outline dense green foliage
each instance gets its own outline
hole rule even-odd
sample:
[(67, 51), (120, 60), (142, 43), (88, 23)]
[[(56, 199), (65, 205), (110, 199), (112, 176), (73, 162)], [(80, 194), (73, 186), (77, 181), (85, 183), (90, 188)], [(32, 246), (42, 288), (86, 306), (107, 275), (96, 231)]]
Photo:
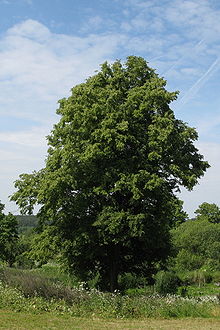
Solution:
[(32, 237), (31, 241), (30, 242), (30, 246), (29, 251), (27, 255), (30, 260), (35, 263), (38, 267), (42, 265), (47, 263), (47, 262), (52, 259), (56, 260), (55, 259), (59, 252), (61, 252), (59, 248), (59, 243), (57, 235), (53, 234), (57, 231), (55, 231), (53, 226), (46, 226), (43, 231), (39, 233), (35, 233)]
[(176, 256), (174, 260), (175, 264), (175, 269), (178, 271), (194, 270), (202, 268), (208, 270), (220, 270), (220, 228), (219, 217), (220, 211), (217, 205), (213, 204), (203, 203), (199, 207), (195, 212), (197, 215), (195, 219), (187, 221), (171, 231), (173, 245), (176, 252)]
[(6, 215), (3, 213), (4, 205), (0, 203), (0, 260), (7, 262), (10, 266), (14, 263), (16, 256), (18, 252), (17, 250), (18, 246), (18, 223), (16, 217), (11, 214)]
[(15, 184), (17, 191), (12, 198), (20, 207), (24, 213), (30, 213), (35, 203), (42, 205), (38, 214), (43, 229), (45, 224), (53, 227), (68, 267), (83, 280), (99, 275), (99, 286), (112, 291), (116, 288), (119, 274), (130, 272), (137, 274), (151, 275), (157, 263), (165, 261), (170, 249), (170, 237), (169, 230), (183, 219), (181, 204), (174, 193), (182, 186), (192, 189), (209, 165), (203, 159), (194, 145), (197, 135), (196, 131), (176, 118), (168, 105), (177, 98), (177, 92), (169, 92), (165, 89), (166, 81), (158, 76), (147, 64), (143, 58), (130, 56), (124, 65), (117, 61), (111, 65), (104, 63), (98, 73), (83, 83), (74, 87), (70, 98), (59, 100), (60, 106), (57, 112), (61, 117), (48, 138), (49, 148), (45, 168), (32, 174), (22, 174)]
[(181, 283), (180, 279), (178, 277), (174, 272), (164, 271), (160, 271), (156, 274), (155, 279), (155, 290), (160, 294), (164, 295), (169, 294), (173, 294), (177, 293), (177, 290)]
[(219, 207), (215, 204), (214, 203), (212, 204), (205, 202), (201, 204), (195, 212), (197, 221), (198, 220), (204, 220), (208, 221), (212, 223), (220, 223), (220, 211)]

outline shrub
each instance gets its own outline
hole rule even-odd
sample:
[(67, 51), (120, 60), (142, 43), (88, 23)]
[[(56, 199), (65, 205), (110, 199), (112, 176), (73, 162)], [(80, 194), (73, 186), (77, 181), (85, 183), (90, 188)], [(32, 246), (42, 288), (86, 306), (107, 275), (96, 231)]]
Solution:
[(212, 273), (213, 282), (215, 283), (219, 283), (220, 285), (220, 271), (216, 271)]
[(181, 282), (179, 278), (174, 272), (166, 271), (159, 271), (155, 276), (155, 291), (160, 294), (164, 295), (172, 293), (176, 293), (178, 286), (180, 286)]
[(126, 273), (120, 276), (119, 277), (119, 286), (120, 290), (124, 292), (125, 290), (135, 288), (135, 289), (138, 288), (143, 287), (147, 285), (147, 281), (146, 278), (142, 277), (132, 273)]
[(175, 270), (177, 271), (192, 270), (198, 269), (202, 266), (204, 262), (204, 258), (200, 256), (194, 254), (184, 249), (183, 249), (179, 251), (175, 259)]
[[(195, 213), (199, 214), (195, 219), (186, 221), (174, 229), (171, 230), (172, 243), (175, 256), (173, 262), (176, 271), (191, 271), (203, 268), (213, 270), (211, 271), (216, 271), (220, 270), (219, 253), (220, 255), (220, 224), (218, 220), (218, 215), (216, 219), (216, 209), (219, 209), (213, 204), (203, 203)], [(209, 208), (210, 212), (207, 211)], [(219, 223), (212, 223), (217, 222)]]
[(182, 273), (178, 273), (178, 275), (184, 284), (185, 285), (196, 285), (201, 286), (205, 284), (210, 283), (213, 281), (214, 272), (207, 271), (206, 269), (198, 269), (196, 270)]
[(37, 296), (49, 299), (53, 298), (58, 299), (62, 299), (69, 303), (73, 303), (77, 300), (83, 298), (79, 294), (78, 289), (73, 289), (60, 283), (53, 283), (50, 279), (43, 276), (30, 271), (6, 268), (1, 270), (0, 275), (0, 279), (4, 284), (14, 288), (19, 289), (23, 293), (25, 297), (33, 297)]

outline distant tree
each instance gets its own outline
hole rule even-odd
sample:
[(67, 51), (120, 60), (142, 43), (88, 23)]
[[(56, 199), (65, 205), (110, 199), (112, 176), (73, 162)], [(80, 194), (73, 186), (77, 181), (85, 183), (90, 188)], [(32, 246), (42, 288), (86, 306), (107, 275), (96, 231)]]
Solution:
[(18, 230), (19, 234), (23, 234), (27, 235), (32, 232), (34, 228), (36, 228), (38, 224), (38, 220), (36, 216), (34, 215), (16, 215), (16, 218), (18, 222)]
[(195, 212), (197, 221), (198, 220), (207, 220), (212, 223), (220, 223), (220, 209), (216, 204), (212, 203), (212, 204), (205, 202), (201, 204)]
[(197, 216), (195, 219), (187, 221), (171, 231), (173, 245), (176, 252), (175, 265), (176, 269), (182, 271), (198, 269), (202, 267), (210, 267), (211, 269), (220, 270), (220, 224), (217, 220), (218, 212), (218, 207), (214, 204), (202, 203), (196, 212)]
[(12, 266), (15, 261), (17, 253), (18, 253), (17, 246), (18, 248), (18, 223), (16, 217), (14, 216), (10, 213), (7, 215), (3, 214), (4, 205), (0, 203), (0, 259), (3, 261), (7, 262), (10, 267)]
[(103, 287), (113, 291), (117, 286), (118, 275), (126, 272), (150, 274), (156, 262), (165, 260), (169, 252), (170, 244), (169, 229), (183, 217), (177, 215), (180, 209), (180, 203), (175, 194), (181, 186), (191, 190), (209, 166), (193, 144), (198, 137), (196, 131), (174, 116), (169, 104), (177, 98), (177, 92), (169, 92), (165, 89), (166, 81), (158, 76), (141, 57), (129, 56), (124, 66), (119, 60), (112, 64), (104, 63), (100, 71), (85, 82), (74, 87), (70, 98), (59, 100), (60, 106), (57, 113), (62, 117), (48, 138), (49, 147), (45, 169), (31, 174), (23, 174), (15, 184), (17, 191), (12, 197), (24, 212), (31, 213), (35, 202), (42, 206), (38, 214), (40, 221), (56, 228), (69, 268), (84, 280), (96, 272), (99, 272)]

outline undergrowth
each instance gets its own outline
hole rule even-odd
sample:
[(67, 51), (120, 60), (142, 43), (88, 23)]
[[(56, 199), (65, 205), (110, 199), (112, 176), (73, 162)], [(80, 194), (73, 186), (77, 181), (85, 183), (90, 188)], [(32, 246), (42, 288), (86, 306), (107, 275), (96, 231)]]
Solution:
[(183, 297), (173, 294), (169, 294), (162, 296), (153, 292), (152, 287), (136, 290), (127, 290), (125, 295), (119, 292), (109, 293), (101, 292), (95, 289), (86, 290), (82, 282), (77, 286), (69, 282), (70, 278), (64, 278), (60, 281), (58, 274), (52, 272), (52, 269), (45, 269), (33, 271), (20, 270), (7, 268), (0, 270), (0, 308), (4, 308), (15, 311), (28, 312), (35, 313), (50, 312), (57, 314), (67, 314), (72, 316), (106, 318), (130, 318), (134, 319), (141, 318), (173, 318), (196, 317), (215, 317), (220, 318), (220, 307), (218, 295), (199, 297)]
[(168, 295), (163, 297), (158, 295), (131, 297), (117, 293), (112, 294), (108, 293), (103, 293), (96, 290), (86, 290), (82, 288), (78, 288), (72, 289), (72, 300), (67, 302), (66, 299), (45, 298), (39, 295), (31, 296), (25, 296), (23, 292), (19, 289), (10, 287), (1, 283), (0, 286), (0, 308), (5, 308), (20, 312), (30, 312), (34, 313), (49, 312), (57, 314), (67, 314), (73, 316), (107, 318), (157, 318), (173, 318), (196, 317), (220, 317), (220, 309), (218, 297), (194, 298), (185, 298), (173, 295)]

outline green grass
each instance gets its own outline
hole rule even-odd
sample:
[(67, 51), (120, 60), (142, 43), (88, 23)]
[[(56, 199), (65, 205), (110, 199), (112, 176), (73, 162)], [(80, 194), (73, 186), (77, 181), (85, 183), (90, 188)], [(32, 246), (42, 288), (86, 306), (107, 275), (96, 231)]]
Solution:
[(196, 330), (205, 329), (219, 329), (220, 325), (220, 321), (215, 319), (191, 319), (175, 320), (153, 319), (131, 320), (116, 320), (118, 319), (107, 320), (99, 319), (94, 316), (90, 318), (77, 318), (66, 315), (59, 316), (47, 313), (43, 313), (35, 315), (30, 313), (24, 313), (22, 312), (18, 313), (3, 309), (0, 309), (0, 329), (11, 329), (9, 330), (17, 329), (21, 330), (25, 329), (29, 330), (34, 329), (48, 329), (46, 330), (55, 329), (94, 329), (165, 329), (169, 330), (172, 329), (185, 329), (183, 330), (192, 329)]
[(220, 307), (218, 299), (210, 297), (194, 299), (184, 298), (172, 295), (164, 297), (158, 295), (148, 296), (143, 296), (131, 297), (118, 294), (103, 293), (96, 290), (89, 291), (82, 289), (73, 289), (66, 298), (62, 293), (62, 299), (57, 298), (45, 298), (36, 293), (29, 296), (25, 295), (18, 289), (2, 284), (0, 286), (0, 308), (20, 312), (26, 312), (38, 314), (44, 312), (60, 315), (68, 315), (78, 317), (88, 317), (90, 318), (94, 316), (100, 318), (109, 319), (119, 318), (117, 319), (166, 318), (202, 317), (206, 318), (213, 317), (220, 318)]
[[(6, 268), (0, 269), (0, 308), (17, 312), (36, 314), (47, 312), (49, 314), (56, 316), (64, 316), (107, 319), (127, 319), (160, 318), (175, 319), (182, 318), (220, 318), (220, 307), (218, 295), (207, 295), (195, 297), (186, 296), (184, 297), (173, 295), (160, 296), (152, 291), (152, 287), (134, 290), (127, 290), (127, 294), (115, 293), (105, 293), (94, 289), (87, 290), (81, 287), (68, 286), (64, 284), (68, 279), (63, 277), (62, 281), (57, 267), (48, 266), (38, 270), (22, 270)], [(213, 287), (209, 285), (206, 292), (210, 292)], [(196, 290), (193, 286), (191, 290)]]

